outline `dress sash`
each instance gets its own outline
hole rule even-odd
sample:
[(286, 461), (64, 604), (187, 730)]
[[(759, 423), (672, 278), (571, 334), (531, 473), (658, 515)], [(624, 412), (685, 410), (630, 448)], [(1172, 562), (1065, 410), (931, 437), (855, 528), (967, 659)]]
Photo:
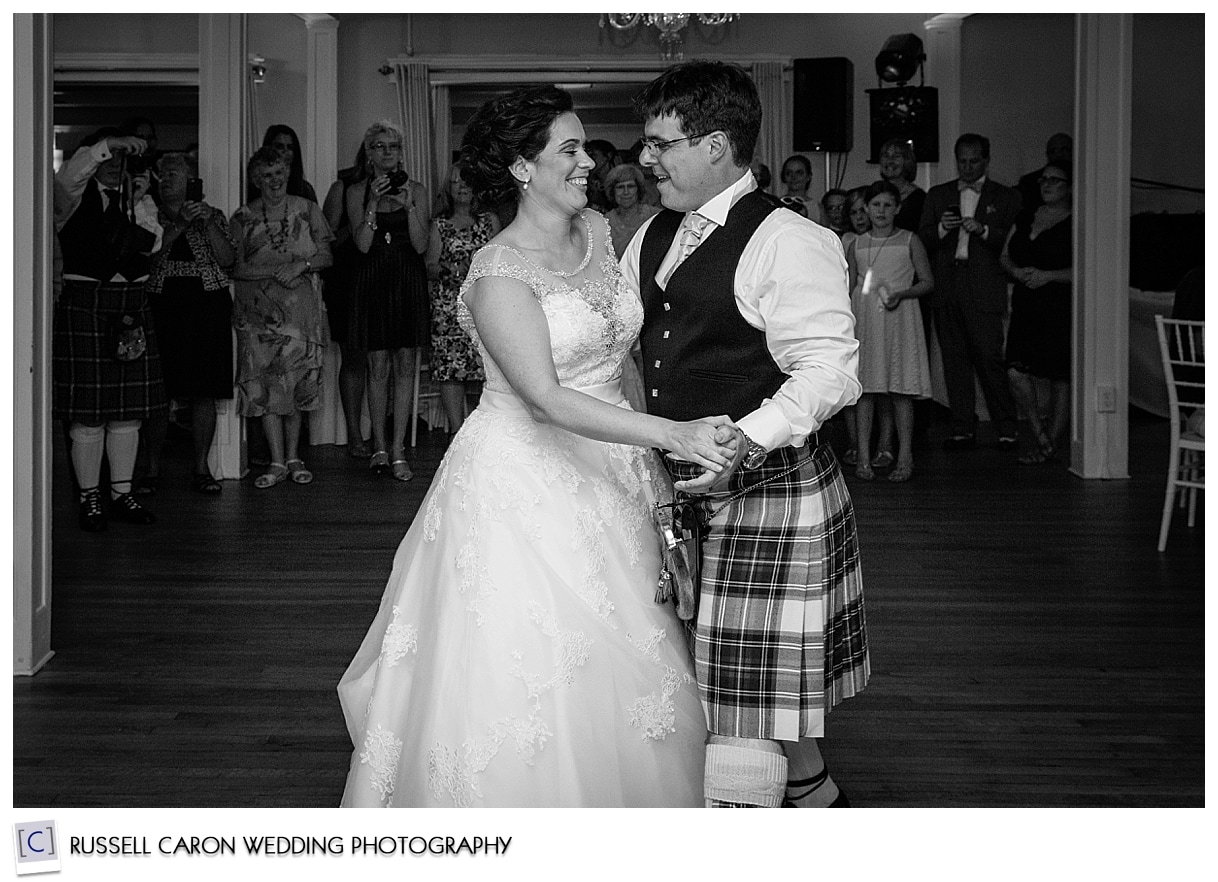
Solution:
[[(484, 388), (480, 397), (478, 407), (487, 412), (509, 416), (532, 418), (532, 414), (523, 400), (512, 391), (500, 391)], [(587, 387), (571, 387), (578, 391), (615, 406), (621, 406), (626, 400), (622, 390), (621, 375), (607, 382)]]

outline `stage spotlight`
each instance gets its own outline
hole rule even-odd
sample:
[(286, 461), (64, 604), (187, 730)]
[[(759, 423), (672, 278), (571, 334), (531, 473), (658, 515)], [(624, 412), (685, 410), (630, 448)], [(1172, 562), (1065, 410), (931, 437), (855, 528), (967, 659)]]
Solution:
[(908, 33), (890, 36), (877, 56), (875, 62), (877, 75), (882, 83), (905, 85), (919, 70), (926, 57), (923, 51), (923, 43), (915, 34)]

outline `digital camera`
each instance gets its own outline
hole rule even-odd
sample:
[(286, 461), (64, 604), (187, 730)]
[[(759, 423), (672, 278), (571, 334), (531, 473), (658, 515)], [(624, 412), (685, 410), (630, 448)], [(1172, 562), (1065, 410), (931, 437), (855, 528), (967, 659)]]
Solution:
[(396, 169), (388, 173), (387, 178), (390, 186), (387, 192), (391, 194), (395, 194), (399, 193), (408, 180), (408, 173), (401, 169)]

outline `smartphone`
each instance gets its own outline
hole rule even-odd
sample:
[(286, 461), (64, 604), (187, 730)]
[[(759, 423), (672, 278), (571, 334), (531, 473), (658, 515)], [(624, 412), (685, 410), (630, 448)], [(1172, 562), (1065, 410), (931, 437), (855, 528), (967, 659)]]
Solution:
[(203, 189), (203, 180), (200, 178), (192, 178), (187, 181), (186, 188), (185, 200), (192, 202), (202, 202), (204, 198)]

